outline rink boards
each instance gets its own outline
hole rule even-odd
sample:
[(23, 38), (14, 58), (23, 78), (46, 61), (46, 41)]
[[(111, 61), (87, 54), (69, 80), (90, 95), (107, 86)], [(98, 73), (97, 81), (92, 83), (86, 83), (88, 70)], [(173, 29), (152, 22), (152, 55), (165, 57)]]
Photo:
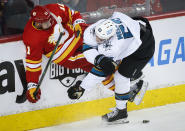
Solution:
[[(25, 48), (21, 40), (17, 41), (0, 44), (0, 49), (1, 53), (0, 60), (0, 101), (1, 105), (0, 112), (0, 130), (4, 131), (11, 130), (11, 131), (18, 130), (18, 131), (44, 127), (63, 123), (67, 123), (89, 118), (95, 116), (99, 116), (108, 112), (111, 107), (115, 106), (115, 100), (114, 102), (113, 92), (105, 90), (100, 87), (96, 87), (93, 91), (85, 93), (81, 99), (77, 101), (73, 101), (68, 98), (66, 90), (84, 75), (84, 71), (78, 69), (70, 70), (53, 64), (51, 65), (41, 86), (42, 94), (42, 98), (38, 103), (34, 104), (29, 103), (25, 98), (26, 85), (25, 80)], [(184, 43), (185, 31), (183, 27), (185, 26), (185, 15), (162, 19), (156, 19), (152, 16), (150, 23), (151, 23), (156, 41), (156, 49), (155, 54), (144, 70), (145, 77), (144, 79), (149, 82), (149, 88), (141, 105), (137, 106), (132, 103), (128, 103), (128, 110), (130, 111), (173, 103), (185, 101), (185, 52)], [(46, 65), (47, 59), (43, 56), (43, 68)]]

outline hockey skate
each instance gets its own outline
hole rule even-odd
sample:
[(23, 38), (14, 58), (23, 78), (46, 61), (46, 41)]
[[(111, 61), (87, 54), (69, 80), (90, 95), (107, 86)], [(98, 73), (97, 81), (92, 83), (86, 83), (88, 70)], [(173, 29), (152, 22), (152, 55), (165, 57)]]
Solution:
[(133, 86), (134, 85), (144, 78), (146, 76), (141, 72), (139, 73), (135, 76), (133, 77), (135, 78), (130, 78), (130, 85)]
[(128, 115), (127, 112), (127, 108), (126, 108), (122, 110), (118, 109), (119, 108), (114, 108), (112, 112), (108, 113), (103, 116), (102, 115), (102, 120), (107, 123), (110, 124), (117, 124), (128, 123), (129, 121), (127, 119)]
[(145, 94), (148, 87), (148, 82), (143, 82), (145, 81), (141, 80), (140, 81), (136, 83), (136, 88), (132, 89), (131, 88), (129, 101), (132, 102), (133, 102), (137, 105), (139, 105), (141, 102)]

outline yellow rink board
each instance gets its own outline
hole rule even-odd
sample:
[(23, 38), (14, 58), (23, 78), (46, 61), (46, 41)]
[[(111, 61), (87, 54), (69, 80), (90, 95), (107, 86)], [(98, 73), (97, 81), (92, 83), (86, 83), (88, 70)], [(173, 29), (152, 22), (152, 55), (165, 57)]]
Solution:
[[(85, 102), (68, 105), (56, 107), (40, 110), (28, 112), (17, 114), (5, 116), (0, 117), (0, 131), (20, 131), (44, 127), (49, 126), (51, 126), (64, 123), (68, 123), (85, 119), (96, 116), (100, 116), (110, 111), (108, 109), (115, 106), (115, 101), (113, 97), (108, 97), (110, 98), (107, 98), (96, 100)], [(185, 85), (180, 85), (176, 86), (151, 90), (147, 91), (144, 98), (142, 103), (138, 106), (137, 106), (133, 103), (129, 103), (128, 106), (128, 111), (136, 110), (140, 109), (153, 107), (158, 106), (185, 101)]]

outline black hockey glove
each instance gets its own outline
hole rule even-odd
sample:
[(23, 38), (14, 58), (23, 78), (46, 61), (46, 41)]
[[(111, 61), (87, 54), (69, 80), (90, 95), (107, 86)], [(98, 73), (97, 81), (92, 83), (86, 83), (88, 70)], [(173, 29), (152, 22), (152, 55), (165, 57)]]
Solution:
[(77, 81), (75, 85), (71, 87), (67, 90), (68, 96), (70, 99), (79, 99), (83, 94), (85, 90), (86, 89), (84, 89), (80, 87), (81, 81)]
[(106, 75), (110, 75), (114, 73), (116, 69), (117, 64), (110, 58), (105, 56), (102, 54), (101, 54), (97, 56), (96, 55), (95, 62), (94, 61), (95, 65), (97, 68), (102, 70), (105, 74)]

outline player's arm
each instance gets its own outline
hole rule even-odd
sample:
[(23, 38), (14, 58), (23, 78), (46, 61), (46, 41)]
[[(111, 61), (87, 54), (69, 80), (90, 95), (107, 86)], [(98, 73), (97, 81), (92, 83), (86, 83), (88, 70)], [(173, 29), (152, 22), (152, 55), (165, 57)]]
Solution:
[(73, 10), (66, 6), (65, 8), (68, 12), (68, 18), (70, 23), (72, 24), (75, 31), (78, 32), (79, 31), (82, 35), (83, 33), (85, 29), (85, 27), (86, 29), (88, 25), (86, 24), (84, 19), (82, 17), (79, 11), (77, 11)]
[(29, 84), (29, 82), (38, 83), (40, 74), (41, 74), (41, 69), (42, 55), (42, 51), (36, 47), (32, 47), (31, 45), (26, 45), (26, 79)]
[(99, 55), (99, 53), (96, 48), (96, 47), (91, 46), (84, 43), (83, 46), (83, 53), (88, 62), (94, 65), (95, 58)]
[(33, 46), (29, 44), (26, 44), (26, 73), (27, 87), (28, 89), (26, 93), (27, 98), (30, 102), (35, 103), (40, 99), (41, 92), (40, 88), (39, 90), (36, 97), (38, 98), (35, 98), (33, 94), (35, 91), (36, 90), (39, 79), (40, 73), (41, 75), (42, 67), (41, 69), (42, 55), (42, 51), (40, 47)]

